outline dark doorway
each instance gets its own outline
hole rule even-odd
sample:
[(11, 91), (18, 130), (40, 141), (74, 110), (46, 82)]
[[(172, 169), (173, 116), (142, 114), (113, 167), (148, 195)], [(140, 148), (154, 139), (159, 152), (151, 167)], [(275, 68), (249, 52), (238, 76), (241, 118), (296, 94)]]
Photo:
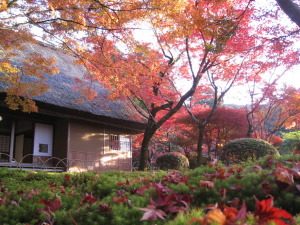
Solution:
[(24, 120), (18, 120), (16, 121), (15, 132), (15, 139), (14, 154), (14, 158), (15, 158), (17, 162), (28, 163), (32, 163), (32, 159), (34, 138), (34, 124), (32, 121)]
[(0, 162), (9, 162), (10, 146), (11, 135), (12, 125), (12, 120), (6, 117), (2, 116), (0, 116)]

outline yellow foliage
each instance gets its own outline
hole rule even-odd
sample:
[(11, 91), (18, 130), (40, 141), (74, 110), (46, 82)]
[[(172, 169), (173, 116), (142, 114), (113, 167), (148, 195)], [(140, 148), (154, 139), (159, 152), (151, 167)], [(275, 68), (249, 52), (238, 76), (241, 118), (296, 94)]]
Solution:
[(7, 1), (3, 0), (0, 0), (0, 13), (2, 11), (6, 11), (7, 9)]
[(213, 225), (211, 224), (220, 225), (225, 225), (226, 223), (226, 217), (223, 212), (219, 209), (214, 209), (210, 211), (204, 216), (206, 217), (200, 218), (195, 218), (190, 221), (189, 224), (197, 222), (200, 222), (200, 224), (205, 225)]
[(0, 73), (5, 73), (3, 74), (12, 73), (18, 73), (19, 71), (19, 69), (6, 62), (0, 62)]

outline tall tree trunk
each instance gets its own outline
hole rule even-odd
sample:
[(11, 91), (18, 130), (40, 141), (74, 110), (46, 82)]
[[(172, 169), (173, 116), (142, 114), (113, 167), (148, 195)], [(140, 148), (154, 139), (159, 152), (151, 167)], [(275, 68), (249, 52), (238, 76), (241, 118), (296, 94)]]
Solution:
[(292, 1), (294, 0), (276, 0), (278, 4), (280, 7), (288, 17), (300, 27), (300, 8), (297, 4)]
[(205, 126), (200, 125), (199, 127), (198, 125), (199, 131), (199, 133), (197, 147), (197, 164), (198, 168), (202, 163), (203, 157), (203, 144), (204, 134)]
[(157, 128), (154, 120), (150, 118), (149, 118), (147, 126), (145, 130), (141, 146), (141, 151), (139, 163), (138, 169), (139, 171), (143, 171), (147, 168), (147, 164), (149, 153), (149, 145), (152, 138), (158, 128)]
[(253, 133), (253, 130), (252, 125), (248, 125), (247, 133), (246, 134), (246, 138), (250, 138)]
[(246, 138), (250, 138), (253, 133), (253, 126), (252, 122), (250, 118), (250, 115), (248, 114), (247, 113), (246, 117), (248, 125), (247, 133), (246, 134)]

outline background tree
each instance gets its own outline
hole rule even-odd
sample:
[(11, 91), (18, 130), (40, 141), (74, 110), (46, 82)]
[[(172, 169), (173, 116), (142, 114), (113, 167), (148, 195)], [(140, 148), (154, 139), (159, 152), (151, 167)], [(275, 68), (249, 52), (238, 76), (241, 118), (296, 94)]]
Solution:
[[(243, 108), (230, 108), (222, 106), (222, 107), (217, 108), (214, 114), (210, 119), (205, 128), (203, 138), (203, 145), (205, 152), (208, 156), (212, 158), (217, 157), (220, 149), (225, 143), (234, 139), (245, 137), (243, 131), (247, 130), (247, 123)], [(186, 115), (176, 121), (184, 125), (182, 126), (191, 134), (190, 139), (193, 139), (193, 143), (197, 145), (199, 132), (199, 128), (197, 123), (192, 119), (190, 115), (186, 113)], [(199, 107), (193, 109), (193, 114), (200, 122), (206, 120), (211, 113), (211, 107)]]
[(201, 163), (203, 156), (203, 143), (205, 134), (205, 130), (210, 121), (218, 108), (223, 102), (224, 97), (228, 91), (232, 88), (233, 85), (241, 79), (241, 73), (243, 66), (243, 59), (239, 66), (237, 63), (235, 68), (230, 67), (226, 61), (225, 66), (222, 62), (217, 68), (213, 68), (212, 71), (207, 71), (207, 75), (212, 92), (212, 105), (208, 114), (204, 114), (207, 116), (204, 119), (202, 115), (201, 121), (198, 117), (197, 118), (191, 109), (193, 104), (187, 105), (186, 103), (185, 107), (191, 117), (197, 125), (198, 129), (197, 150), (197, 163), (199, 167)]
[(279, 91), (268, 97), (264, 103), (260, 108), (260, 110), (256, 111), (255, 114), (254, 129), (253, 136), (257, 138), (265, 140), (272, 143), (272, 140), (276, 134), (278, 135), (280, 131), (294, 122), (299, 119), (300, 112), (299, 107), (300, 103), (297, 97), (300, 91), (292, 87), (285, 87), (281, 90), (281, 94)]
[[(257, 34), (256, 43), (256, 54), (260, 54), (263, 55), (262, 50), (267, 53), (268, 57), (262, 57), (261, 60), (255, 63), (247, 65), (245, 64), (248, 68), (244, 75), (245, 79), (244, 83), (247, 84), (249, 95), (248, 102), (250, 102), (247, 107), (247, 115), (249, 127), (246, 137), (250, 137), (254, 133), (252, 121), (253, 117), (255, 111), (260, 111), (260, 106), (268, 95), (276, 91), (278, 80), (282, 83), (286, 73), (299, 64), (299, 55), (296, 53), (299, 52), (299, 47), (295, 44), (299, 39), (299, 27), (294, 24), (287, 24), (285, 16), (277, 6), (271, 2), (268, 2), (268, 7), (256, 1), (254, 6), (256, 10), (252, 15), (252, 20), (256, 22), (257, 26), (256, 28)], [(283, 1), (287, 4), (293, 1)], [(258, 83), (265, 84), (264, 87)]]
[(256, 74), (251, 74), (248, 78), (248, 74), (247, 73), (245, 77), (247, 81), (247, 86), (250, 100), (250, 104), (245, 105), (246, 116), (248, 125), (247, 133), (246, 131), (246, 137), (250, 138), (257, 129), (258, 123), (255, 123), (257, 120), (256, 116), (258, 115), (257, 113), (259, 112), (269, 97), (273, 95), (276, 90), (276, 88), (277, 82), (280, 77), (275, 77), (277, 78), (271, 80), (268, 82), (264, 82), (261, 77), (260, 72), (259, 70)]

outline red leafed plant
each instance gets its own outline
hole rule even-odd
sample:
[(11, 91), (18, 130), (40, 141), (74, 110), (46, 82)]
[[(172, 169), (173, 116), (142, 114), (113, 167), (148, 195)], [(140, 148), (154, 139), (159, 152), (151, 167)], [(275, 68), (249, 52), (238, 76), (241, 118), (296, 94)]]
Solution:
[(53, 201), (42, 199), (39, 201), (37, 202), (45, 205), (45, 207), (41, 209), (38, 210), (38, 212), (39, 214), (44, 213), (46, 216), (47, 222), (52, 225), (53, 224), (56, 222), (51, 218), (53, 217), (53, 213), (55, 213), (58, 209), (62, 207), (62, 203), (60, 198), (56, 196)]
[(274, 207), (273, 198), (270, 194), (268, 199), (259, 201), (254, 195), (256, 203), (256, 210), (253, 212), (247, 212), (246, 205), (244, 201), (239, 211), (234, 207), (228, 207), (223, 204), (218, 204), (214, 207), (210, 207), (211, 210), (203, 217), (199, 218), (193, 218), (188, 224), (194, 223), (193, 224), (198, 222), (202, 225), (210, 225), (214, 224), (223, 225), (246, 224), (244, 222), (248, 215), (254, 215), (255, 220), (255, 224), (260, 225), (266, 225), (272, 223), (276, 225), (291, 225), (296, 223), (292, 215), (287, 212), (287, 211)]
[(150, 205), (147, 206), (147, 208), (137, 208), (145, 212), (142, 218), (141, 217), (141, 221), (146, 220), (156, 220), (159, 218), (164, 220), (168, 213), (173, 214), (173, 213), (177, 213), (181, 211), (185, 211), (189, 210), (189, 204), (190, 204), (192, 200), (192, 196), (189, 194), (181, 194), (176, 192), (168, 193), (166, 193), (163, 188), (162, 190), (159, 186), (156, 186), (156, 192), (157, 198), (156, 203), (153, 199), (151, 195), (150, 198)]
[(117, 190), (116, 193), (118, 195), (113, 197), (113, 201), (117, 203), (126, 203), (130, 204), (130, 201), (128, 200), (128, 196), (126, 195), (124, 190)]
[(233, 171), (231, 171), (227, 172), (226, 169), (222, 168), (218, 166), (216, 166), (216, 172), (212, 174), (204, 174), (204, 175), (206, 178), (211, 180), (215, 178), (218, 179), (222, 180), (225, 179), (229, 178), (232, 174)]
[(167, 215), (163, 210), (158, 207), (160, 207), (165, 206), (160, 202), (158, 201), (156, 204), (152, 199), (152, 197), (150, 197), (150, 206), (149, 204), (147, 208), (137, 208), (145, 212), (143, 216), (140, 220), (140, 221), (147, 220), (157, 220), (159, 218), (165, 220), (165, 218), (164, 217), (168, 216)]
[(274, 207), (273, 197), (271, 196), (270, 195), (268, 199), (260, 201), (254, 196), (256, 203), (256, 209), (253, 213), (259, 218), (259, 224), (264, 224), (272, 222), (276, 224), (277, 225), (281, 225), (296, 224), (293, 218), (293, 216), (286, 211), (278, 208)]
[(213, 181), (205, 181), (201, 180), (199, 184), (201, 184), (199, 185), (208, 189), (212, 189), (216, 186), (215, 185)]
[(164, 217), (166, 217), (168, 212), (169, 213), (176, 213), (181, 211), (185, 211), (189, 209), (189, 206), (188, 201), (190, 201), (189, 197), (185, 195), (178, 195), (175, 193), (171, 193), (173, 194), (165, 195), (160, 195), (155, 203), (151, 196), (150, 199), (150, 206), (149, 204), (147, 208), (137, 208), (145, 212), (142, 218), (140, 219), (141, 221), (146, 220), (156, 220), (159, 218), (164, 220)]
[(86, 192), (86, 196), (83, 198), (82, 199), (80, 205), (85, 205), (83, 204), (88, 203), (90, 205), (91, 205), (99, 200), (98, 199), (98, 198), (93, 197), (93, 195), (91, 194), (87, 194)]
[(5, 196), (2, 196), (2, 198), (0, 198), (0, 206), (4, 205), (7, 199)]

